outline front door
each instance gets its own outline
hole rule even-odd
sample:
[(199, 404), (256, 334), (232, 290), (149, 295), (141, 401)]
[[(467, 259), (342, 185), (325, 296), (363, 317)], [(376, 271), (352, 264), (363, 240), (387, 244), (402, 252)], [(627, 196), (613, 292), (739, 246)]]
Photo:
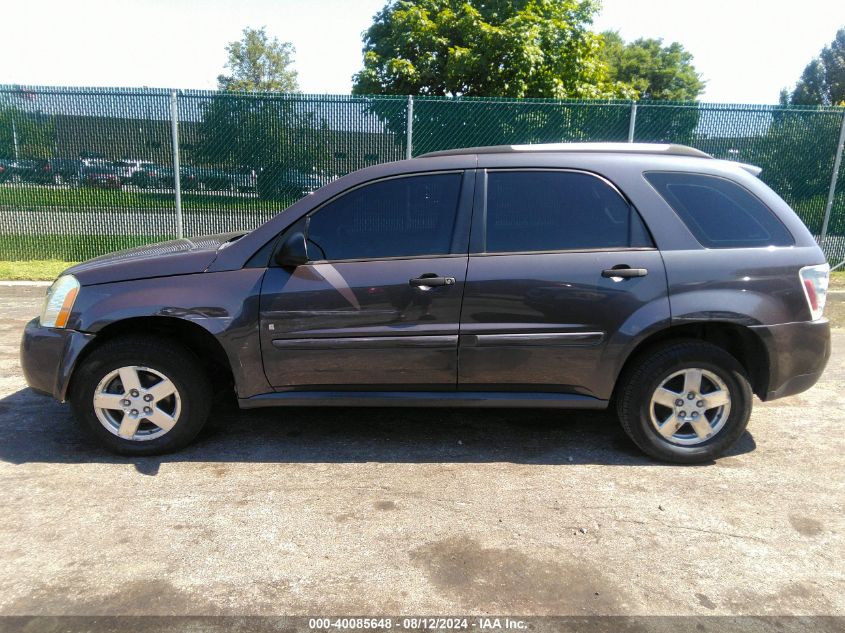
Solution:
[(480, 174), (461, 324), (459, 388), (467, 391), (490, 390), (566, 392), (607, 399), (614, 383), (614, 360), (647, 328), (668, 323), (670, 317), (664, 264), (637, 212), (609, 182), (593, 174), (568, 170), (492, 170)]
[(291, 230), (301, 230), (306, 234), (309, 262), (292, 269), (270, 267), (262, 284), (260, 336), (265, 372), (274, 388), (285, 390), (371, 389), (376, 390), (455, 390), (457, 377), (457, 348), (460, 310), (467, 265), (468, 227), (473, 173), (449, 172), (398, 177), (367, 184), (341, 195), (298, 222)]

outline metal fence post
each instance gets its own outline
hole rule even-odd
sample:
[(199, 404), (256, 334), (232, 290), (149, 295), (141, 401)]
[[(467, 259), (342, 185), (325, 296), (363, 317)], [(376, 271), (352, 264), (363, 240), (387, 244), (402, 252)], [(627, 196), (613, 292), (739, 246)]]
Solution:
[(178, 101), (177, 90), (173, 89), (171, 92), (171, 101), (170, 105), (171, 115), (172, 157), (174, 177), (174, 193), (176, 217), (176, 234), (179, 239), (184, 238), (181, 198), (180, 161), (180, 154), (178, 134)]
[(19, 149), (17, 132), (15, 120), (14, 113), (12, 113), (11, 123), (12, 127), (13, 144), (14, 154), (14, 158), (16, 161), (19, 160)]
[(407, 102), (407, 111), (406, 118), (407, 116), (406, 133), (406, 159), (412, 159), (413, 143), (413, 127), (414, 105), (413, 96), (409, 94)]
[(637, 104), (636, 100), (631, 102), (630, 118), (629, 122), (628, 139), (628, 143), (634, 143), (634, 138), (636, 121), (637, 111)]

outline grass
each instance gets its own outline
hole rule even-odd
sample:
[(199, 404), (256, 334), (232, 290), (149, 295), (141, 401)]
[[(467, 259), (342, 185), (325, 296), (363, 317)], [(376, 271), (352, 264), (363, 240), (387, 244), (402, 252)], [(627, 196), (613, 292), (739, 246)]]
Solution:
[(0, 235), (0, 260), (33, 261), (47, 261), (47, 259), (54, 261), (80, 261), (92, 258), (103, 254), (136, 246), (154, 243), (173, 239), (173, 236), (157, 235), (140, 236), (100, 235)]
[[(165, 210), (174, 208), (174, 193), (154, 193), (135, 190), (116, 190), (76, 187), (67, 188), (24, 186), (2, 186), (0, 190), (0, 206), (9, 206), (24, 210), (47, 208), (68, 210), (72, 211), (77, 209), (87, 211), (106, 208), (160, 209)], [(297, 197), (275, 200), (261, 200), (256, 197), (244, 197), (233, 194), (216, 195), (182, 190), (182, 205), (184, 210), (242, 210), (281, 211), (294, 202)]]
[(26, 260), (24, 261), (0, 261), (0, 280), (45, 280), (52, 281), (64, 270), (76, 262), (56, 260)]
[[(66, 268), (77, 262), (119, 250), (169, 240), (173, 236), (161, 236), (73, 235), (69, 236), (49, 235), (32, 236), (10, 235), (0, 235), (0, 280), (52, 280)], [(49, 254), (49, 259), (45, 259), (45, 254)]]

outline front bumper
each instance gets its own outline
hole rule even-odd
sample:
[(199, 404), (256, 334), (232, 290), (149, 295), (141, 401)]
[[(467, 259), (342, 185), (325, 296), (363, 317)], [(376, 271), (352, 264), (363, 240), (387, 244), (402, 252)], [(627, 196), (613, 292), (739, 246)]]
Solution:
[(94, 339), (94, 335), (72, 330), (58, 329), (42, 327), (37, 318), (32, 320), (26, 325), (21, 342), (20, 361), (27, 384), (35, 391), (52, 396), (60, 401), (64, 401), (72, 372), (83, 349)]
[(826, 317), (815, 321), (799, 322), (767, 326), (755, 326), (751, 328), (758, 334), (767, 348), (770, 368), (768, 386), (763, 400), (767, 401), (792, 395), (805, 391), (814, 385), (823, 373), (829, 359), (831, 351), (830, 324)]

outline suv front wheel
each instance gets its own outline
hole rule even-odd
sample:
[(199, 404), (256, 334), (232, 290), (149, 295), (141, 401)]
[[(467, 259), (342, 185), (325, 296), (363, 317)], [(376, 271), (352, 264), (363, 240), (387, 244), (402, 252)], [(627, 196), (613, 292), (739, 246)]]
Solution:
[(626, 433), (644, 452), (658, 459), (685, 464), (708, 462), (724, 454), (739, 438), (747, 427), (752, 405), (752, 392), (744, 369), (733, 356), (715, 345), (693, 340), (664, 343), (650, 351), (622, 378), (617, 401), (619, 418)]
[(178, 450), (191, 442), (203, 427), (209, 414), (212, 389), (205, 371), (197, 357), (187, 348), (174, 341), (143, 337), (128, 337), (107, 342), (90, 354), (78, 369), (71, 387), (70, 399), (76, 419), (103, 444), (114, 452), (126, 455), (154, 455)]

